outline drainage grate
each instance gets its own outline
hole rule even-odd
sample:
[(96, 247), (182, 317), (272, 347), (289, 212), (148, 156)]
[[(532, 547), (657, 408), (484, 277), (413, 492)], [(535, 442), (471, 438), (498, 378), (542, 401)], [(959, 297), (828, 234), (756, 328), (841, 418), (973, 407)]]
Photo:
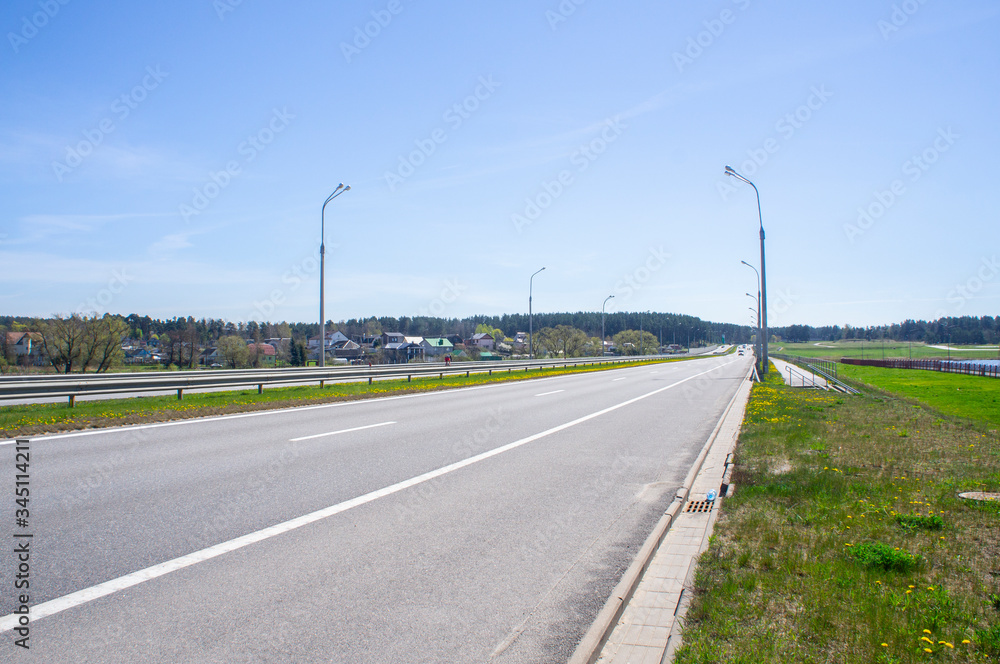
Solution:
[(714, 504), (714, 500), (702, 500), (698, 501), (689, 501), (685, 510), (688, 513), (706, 513), (712, 511)]

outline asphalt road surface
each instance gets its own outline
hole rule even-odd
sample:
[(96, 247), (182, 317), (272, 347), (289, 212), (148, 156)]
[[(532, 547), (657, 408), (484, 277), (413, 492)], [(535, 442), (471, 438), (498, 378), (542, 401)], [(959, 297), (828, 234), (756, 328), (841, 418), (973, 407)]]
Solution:
[[(30, 518), (26, 529), (14, 526), (15, 445), (0, 444), (3, 546), (0, 555), (0, 660), (12, 662), (354, 662), (565, 662), (676, 491), (751, 364), (748, 357), (721, 357), (439, 392), (32, 439), (30, 446)], [(15, 646), (15, 533), (30, 533), (30, 651)]]

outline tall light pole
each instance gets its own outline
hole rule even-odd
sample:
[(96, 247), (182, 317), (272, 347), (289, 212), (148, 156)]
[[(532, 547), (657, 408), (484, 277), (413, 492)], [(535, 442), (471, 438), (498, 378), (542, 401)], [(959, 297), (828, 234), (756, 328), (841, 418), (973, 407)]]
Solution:
[(532, 274), (529, 280), (529, 359), (533, 359), (533, 324), (532, 301), (533, 277), (547, 268), (543, 267)]
[(726, 175), (734, 177), (751, 185), (754, 189), (757, 196), (759, 220), (760, 255), (761, 269), (760, 267), (761, 311), (762, 320), (761, 325), (762, 346), (761, 374), (768, 374), (768, 354), (767, 323), (766, 292), (765, 245), (765, 233), (763, 228), (759, 192), (754, 184), (727, 165), (725, 169)]
[(325, 270), (325, 207), (330, 201), (351, 189), (351, 187), (340, 183), (334, 191), (325, 201), (321, 209), (321, 240), (320, 253), (321, 257), (320, 276), (320, 320), (321, 324), (319, 346), (319, 367), (325, 367), (325, 321), (324, 298)]
[(609, 295), (604, 301), (602, 305), (602, 326), (601, 349), (601, 357), (605, 356), (604, 355), (605, 329), (605, 306), (608, 300), (614, 298), (614, 295)]

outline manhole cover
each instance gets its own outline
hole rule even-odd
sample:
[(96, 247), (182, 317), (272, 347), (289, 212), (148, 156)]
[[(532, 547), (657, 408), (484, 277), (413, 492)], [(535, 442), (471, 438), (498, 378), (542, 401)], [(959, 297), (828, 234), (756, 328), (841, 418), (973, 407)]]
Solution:
[(714, 500), (702, 500), (700, 501), (689, 501), (685, 511), (689, 513), (699, 513), (710, 512), (712, 509), (714, 504)]
[(962, 498), (981, 501), (1000, 501), (1000, 493), (980, 492), (965, 492), (958, 495)]

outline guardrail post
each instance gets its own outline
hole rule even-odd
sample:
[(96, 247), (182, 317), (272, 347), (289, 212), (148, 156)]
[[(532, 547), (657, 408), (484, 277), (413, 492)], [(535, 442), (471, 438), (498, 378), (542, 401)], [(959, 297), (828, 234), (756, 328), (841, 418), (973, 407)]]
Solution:
[(183, 398), (183, 388), (178, 388), (177, 391), (177, 396), (178, 400), (182, 400)]
[(407, 382), (411, 382), (412, 377), (413, 376), (409, 375), (407, 377)]
[(372, 378), (370, 375), (368, 379), (368, 384), (371, 385), (372, 383)]
[(258, 394), (262, 394), (263, 392), (263, 384), (258, 384)]
[(68, 398), (68, 407), (70, 408), (74, 408), (75, 406), (75, 395), (69, 395)]

